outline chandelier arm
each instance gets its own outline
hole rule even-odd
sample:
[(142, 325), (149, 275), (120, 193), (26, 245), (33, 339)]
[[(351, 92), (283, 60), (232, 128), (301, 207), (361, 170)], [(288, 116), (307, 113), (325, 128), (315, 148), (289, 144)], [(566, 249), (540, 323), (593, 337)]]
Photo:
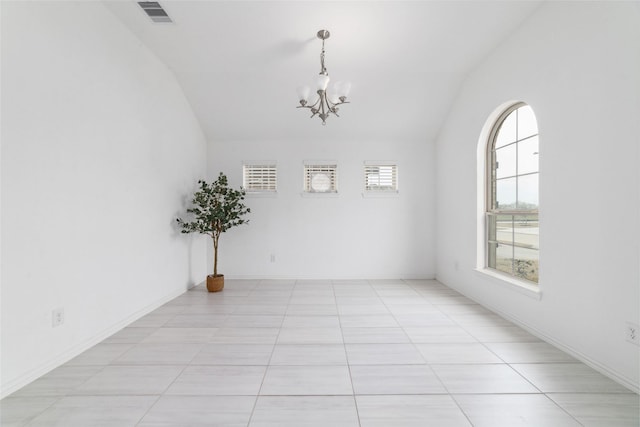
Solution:
[(315, 108), (321, 101), (321, 97), (319, 97), (319, 98), (314, 104), (309, 107), (310, 108)]
[(321, 99), (319, 98), (314, 104), (310, 105), (302, 105), (295, 107), (298, 108), (303, 108), (312, 109), (316, 107), (319, 103)]
[(337, 104), (332, 103), (327, 97), (327, 103), (330, 104), (331, 104), (329, 110), (330, 113), (337, 117), (341, 117), (339, 116), (338, 115), (338, 110), (336, 107)]
[(333, 114), (338, 117), (341, 117), (337, 114), (337, 110), (336, 106), (341, 105), (341, 102), (335, 103), (334, 103), (327, 97), (326, 101), (329, 108), (329, 112)]
[[(348, 101), (347, 102), (346, 97), (342, 97), (338, 98), (340, 99), (338, 102), (334, 103), (331, 103), (333, 107), (334, 106), (338, 106), (344, 104), (350, 103), (350, 101)], [(340, 98), (343, 98), (344, 100), (341, 99)]]
[(327, 105), (330, 109), (331, 108), (337, 104), (332, 103), (328, 96), (326, 97)]

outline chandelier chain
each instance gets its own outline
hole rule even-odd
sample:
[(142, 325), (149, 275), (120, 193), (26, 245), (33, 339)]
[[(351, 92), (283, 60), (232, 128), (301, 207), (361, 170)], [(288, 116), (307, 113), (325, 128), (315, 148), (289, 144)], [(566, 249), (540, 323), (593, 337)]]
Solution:
[(327, 75), (327, 71), (325, 65), (325, 49), (324, 47), (325, 41), (323, 38), (322, 43), (322, 49), (320, 57), (321, 67), (321, 69), (320, 74), (325, 75)]

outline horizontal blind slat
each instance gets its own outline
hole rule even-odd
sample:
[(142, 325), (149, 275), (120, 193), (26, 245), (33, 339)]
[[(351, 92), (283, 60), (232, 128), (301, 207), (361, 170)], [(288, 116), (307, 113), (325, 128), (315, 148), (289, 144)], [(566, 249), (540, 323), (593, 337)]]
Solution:
[[(324, 193), (337, 192), (337, 165), (331, 164), (306, 164), (304, 168), (304, 192), (313, 192)], [(328, 188), (324, 188), (322, 183), (324, 179), (328, 179)], [(316, 183), (319, 187), (314, 188), (314, 176), (318, 180)], [(325, 178), (322, 178), (323, 174)]]
[(391, 164), (383, 164), (377, 165), (373, 164), (369, 164), (364, 166), (365, 191), (397, 191), (397, 165)]
[(277, 189), (277, 174), (276, 165), (260, 164), (244, 164), (243, 169), (244, 187), (247, 191), (252, 192), (268, 191), (275, 192)]

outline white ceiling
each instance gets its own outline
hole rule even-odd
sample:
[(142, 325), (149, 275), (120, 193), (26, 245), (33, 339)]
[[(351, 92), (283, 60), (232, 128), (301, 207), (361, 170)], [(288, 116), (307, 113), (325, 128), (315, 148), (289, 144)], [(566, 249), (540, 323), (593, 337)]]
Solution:
[[(540, 5), (540, 1), (250, 1), (161, 0), (161, 4), (173, 20), (174, 24), (153, 24), (134, 0), (104, 1), (108, 8), (172, 70), (191, 104), (209, 140), (226, 141), (255, 140), (321, 140), (326, 138), (345, 140), (427, 140), (435, 136), (466, 74), (516, 29)], [(326, 42), (326, 66), (333, 81), (348, 80), (352, 82), (351, 103), (341, 107), (340, 118), (330, 117), (324, 127), (318, 118), (309, 119), (310, 111), (295, 108), (298, 104), (295, 88), (301, 85), (312, 85), (318, 73), (321, 42), (315, 35), (319, 29), (328, 29), (332, 35)]]

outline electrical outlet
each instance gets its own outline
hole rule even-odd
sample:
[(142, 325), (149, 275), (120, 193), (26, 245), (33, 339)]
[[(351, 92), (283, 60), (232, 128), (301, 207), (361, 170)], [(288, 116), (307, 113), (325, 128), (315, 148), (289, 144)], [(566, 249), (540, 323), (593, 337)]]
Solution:
[(626, 326), (626, 339), (627, 341), (640, 346), (640, 329), (638, 325), (627, 321)]
[(64, 322), (64, 309), (62, 308), (57, 308), (52, 311), (52, 327), (57, 327), (63, 324)]
[(271, 254), (270, 257), (270, 261), (271, 263), (275, 263), (276, 259), (276, 258), (275, 254)]

